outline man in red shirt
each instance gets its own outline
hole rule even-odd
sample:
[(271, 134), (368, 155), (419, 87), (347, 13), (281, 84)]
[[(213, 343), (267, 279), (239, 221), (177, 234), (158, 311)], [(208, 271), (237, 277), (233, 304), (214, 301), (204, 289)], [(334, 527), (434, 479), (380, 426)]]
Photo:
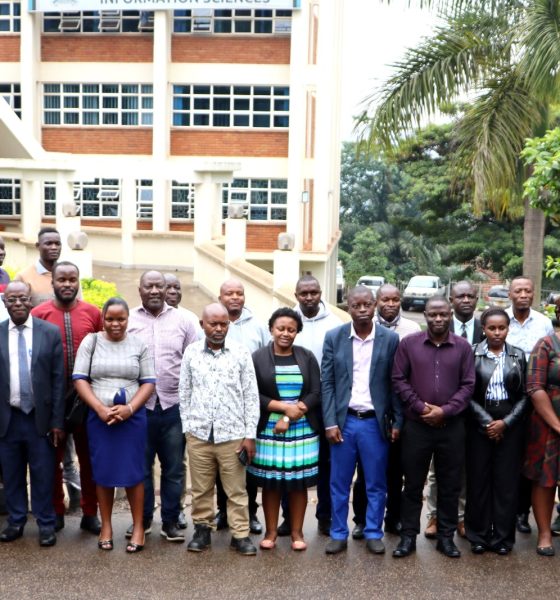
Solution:
[[(67, 399), (72, 397), (73, 386), (71, 379), (74, 361), (80, 343), (87, 334), (103, 330), (100, 309), (77, 298), (80, 283), (78, 266), (64, 260), (55, 264), (52, 270), (52, 284), (55, 298), (44, 302), (32, 310), (32, 315), (58, 326), (61, 332), (64, 353)], [(82, 517), (80, 527), (95, 534), (100, 533), (100, 524), (97, 514), (97, 499), (95, 486), (92, 476), (86, 428), (85, 423), (73, 427), (68, 433), (73, 433), (80, 469)], [(57, 449), (54, 491), (53, 498), (56, 515), (56, 530), (64, 528), (64, 496), (62, 482), (62, 471), (60, 466), (64, 456), (65, 444), (60, 444)]]

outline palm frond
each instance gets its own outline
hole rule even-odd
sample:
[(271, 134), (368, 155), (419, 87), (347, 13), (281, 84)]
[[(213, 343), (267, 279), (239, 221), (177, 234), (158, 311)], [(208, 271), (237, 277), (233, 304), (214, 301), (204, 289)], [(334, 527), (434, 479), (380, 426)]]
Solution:
[(534, 0), (527, 5), (526, 16), (521, 25), (520, 44), (523, 51), (520, 61), (520, 70), (529, 85), (543, 98), (556, 100), (559, 86), (560, 42), (560, 5), (557, 1), (543, 0)]
[(470, 173), (473, 183), (473, 204), (475, 211), (479, 213), (488, 206), (495, 214), (502, 215), (507, 212), (512, 215), (521, 209), (521, 190), (519, 184), (519, 154), (524, 145), (525, 138), (529, 136), (542, 118), (541, 107), (530, 92), (516, 69), (501, 71), (487, 82), (485, 93), (478, 98), (460, 121), (457, 128), (457, 164), (463, 165)]
[[(356, 129), (362, 141), (366, 141), (370, 147), (377, 144), (387, 147), (395, 144), (403, 132), (408, 132), (419, 126), (423, 118), (436, 112), (439, 105), (454, 99), (459, 95), (478, 85), (488, 73), (490, 66), (509, 61), (509, 40), (507, 23), (484, 15), (468, 15), (449, 20), (445, 26), (437, 29), (434, 36), (424, 39), (418, 47), (407, 51), (404, 58), (393, 66), (395, 72), (378, 93), (373, 94), (364, 101), (367, 107), (377, 105), (371, 118), (366, 111), (357, 119)], [(498, 32), (496, 27), (503, 25), (502, 31)]]

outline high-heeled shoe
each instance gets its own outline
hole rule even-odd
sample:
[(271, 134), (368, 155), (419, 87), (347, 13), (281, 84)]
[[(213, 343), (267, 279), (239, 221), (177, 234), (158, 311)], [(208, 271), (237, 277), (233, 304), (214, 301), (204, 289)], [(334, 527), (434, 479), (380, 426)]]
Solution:
[(113, 539), (108, 539), (104, 540), (98, 540), (98, 548), (101, 550), (105, 551), (109, 551), (113, 550)]
[(126, 547), (126, 552), (129, 553), (136, 553), (141, 552), (144, 548), (145, 542), (145, 538), (143, 544), (140, 544), (132, 542), (128, 542), (127, 546)]

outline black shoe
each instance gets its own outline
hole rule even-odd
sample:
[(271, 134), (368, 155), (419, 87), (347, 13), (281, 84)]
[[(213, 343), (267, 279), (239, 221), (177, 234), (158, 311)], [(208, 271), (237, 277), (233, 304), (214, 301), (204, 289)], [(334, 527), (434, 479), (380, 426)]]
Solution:
[(512, 550), (509, 548), (504, 544), (499, 544), (492, 547), (492, 551), (497, 554), (501, 556), (506, 556)]
[(528, 534), (532, 533), (532, 529), (528, 521), (529, 514), (524, 513), (522, 514), (518, 514), (516, 518), (516, 528), (519, 533)]
[(319, 519), (318, 522), (318, 530), (321, 534), (326, 536), (330, 536), (331, 523), (331, 519)]
[(99, 518), (95, 515), (83, 515), (81, 519), (80, 526), (81, 529), (89, 532), (96, 535), (99, 535), (101, 530), (101, 524)]
[(56, 545), (56, 535), (54, 529), (39, 529), (39, 545), (43, 547), (48, 547)]
[(188, 526), (187, 520), (185, 515), (183, 511), (182, 510), (179, 514), (177, 522), (177, 528), (185, 530)]
[(19, 538), (23, 535), (24, 526), (7, 525), (4, 530), (0, 534), (0, 542), (11, 542)]
[(486, 547), (482, 544), (476, 543), (472, 543), (471, 546), (471, 552), (474, 554), (481, 554), (485, 553), (486, 549)]
[(196, 552), (200, 552), (210, 547), (211, 543), (211, 529), (208, 525), (196, 524), (194, 533), (193, 537), (189, 543), (187, 547), (188, 551)]
[(228, 527), (227, 515), (226, 513), (222, 511), (218, 511), (215, 518), (216, 524), (216, 528), (219, 532), (219, 530), (227, 529)]
[[(143, 523), (144, 529), (144, 534), (147, 535), (151, 533), (152, 531), (152, 519), (144, 519)], [(132, 537), (134, 524), (130, 525), (125, 534), (125, 538), (129, 539)]]
[(547, 546), (541, 547), (537, 546), (536, 551), (538, 555), (544, 556), (551, 557), (555, 555), (555, 550), (553, 546)]
[(169, 541), (173, 542), (182, 543), (185, 541), (184, 533), (179, 529), (175, 523), (163, 523), (161, 529), (160, 535), (165, 538)]
[(54, 525), (55, 532), (57, 532), (61, 530), (65, 527), (65, 522), (64, 515), (58, 515), (58, 513), (55, 517), (55, 527)]
[(256, 515), (257, 514), (253, 514), (249, 516), (249, 523), (250, 531), (253, 535), (254, 534), (258, 535), (262, 533), (262, 526)]
[(347, 549), (347, 540), (342, 540), (330, 538), (330, 539), (325, 548), (325, 554), (337, 554)]
[(399, 521), (394, 521), (385, 519), (384, 532), (387, 534), (400, 535), (402, 531), (402, 523)]
[(278, 526), (277, 531), (277, 535), (280, 537), (285, 537), (290, 535), (291, 533), (291, 526), (288, 520), (284, 519), (282, 523)]
[(416, 550), (416, 541), (415, 537), (407, 536), (402, 534), (400, 541), (398, 545), (395, 549), (392, 554), (396, 558), (400, 558), (408, 556)]
[(235, 550), (242, 555), (247, 556), (253, 556), (257, 554), (257, 549), (249, 537), (239, 538), (231, 538), (230, 548)]
[(366, 547), (369, 552), (376, 554), (385, 554), (385, 546), (382, 539), (372, 539), (374, 538), (366, 540)]
[(356, 540), (359, 540), (364, 539), (364, 524), (360, 523), (356, 523), (352, 531), (352, 538)]
[(446, 556), (450, 558), (459, 558), (461, 555), (461, 553), (451, 538), (441, 538), (437, 540), (436, 549)]

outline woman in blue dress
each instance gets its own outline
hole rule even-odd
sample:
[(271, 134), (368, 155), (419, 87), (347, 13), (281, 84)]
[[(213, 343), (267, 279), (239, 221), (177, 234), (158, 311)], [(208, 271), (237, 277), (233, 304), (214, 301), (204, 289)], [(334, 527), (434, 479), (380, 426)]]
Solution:
[(96, 486), (101, 519), (101, 529), (98, 546), (102, 550), (112, 550), (113, 546), (111, 518), (115, 487), (124, 487), (130, 504), (134, 526), (132, 536), (126, 548), (129, 553), (140, 552), (144, 546), (143, 511), (144, 485), (144, 462), (147, 428), (145, 404), (153, 392), (155, 385), (155, 371), (153, 358), (143, 341), (127, 333), (129, 309), (125, 301), (119, 298), (111, 298), (105, 304), (102, 311), (104, 332), (89, 334), (81, 343), (76, 358), (73, 375), (75, 387), (82, 400), (89, 406), (87, 427), (93, 476)]

